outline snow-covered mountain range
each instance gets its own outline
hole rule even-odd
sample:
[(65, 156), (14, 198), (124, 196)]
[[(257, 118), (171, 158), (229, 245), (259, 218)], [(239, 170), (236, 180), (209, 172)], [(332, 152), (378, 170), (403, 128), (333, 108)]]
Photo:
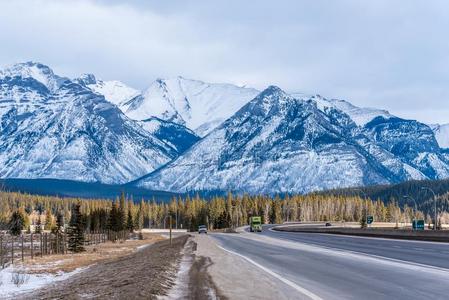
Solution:
[(56, 75), (48, 66), (30, 62), (15, 65), (0, 71), (0, 177), (71, 179), (90, 182), (121, 183), (127, 182), (140, 187), (178, 192), (189, 190), (230, 190), (253, 193), (307, 192), (324, 189), (364, 185), (394, 183), (412, 179), (434, 179), (449, 178), (449, 125), (427, 125), (414, 120), (401, 119), (382, 109), (357, 107), (344, 100), (328, 99), (319, 95), (288, 93), (273, 85), (263, 91), (227, 84), (212, 84), (180, 77), (155, 80), (143, 93), (118, 81), (103, 81), (90, 74), (71, 79)]
[(162, 168), (138, 180), (133, 184), (143, 187), (181, 192), (188, 190), (232, 190), (241, 192), (258, 193), (307, 192), (321, 189), (391, 183), (414, 179), (449, 177), (449, 164), (441, 152), (430, 128), (426, 125), (413, 121), (401, 120), (382, 111), (375, 117), (370, 109), (367, 113), (375, 119), (370, 120), (365, 116), (364, 126), (360, 126), (353, 121), (350, 115), (339, 109), (334, 103), (319, 96), (295, 98), (276, 87), (269, 87), (208, 135), (181, 156)]
[[(109, 102), (101, 95), (90, 90), (76, 80), (71, 80), (55, 75), (50, 68), (41, 64), (29, 62), (15, 65), (0, 72), (0, 177), (73, 179), (83, 181), (111, 183), (124, 183), (150, 172), (178, 156), (186, 146), (186, 139), (184, 135), (178, 146), (176, 135), (165, 138), (157, 134), (148, 132), (136, 121), (129, 119), (114, 105)], [(185, 127), (186, 135), (192, 137), (191, 143), (195, 143), (198, 138)]]

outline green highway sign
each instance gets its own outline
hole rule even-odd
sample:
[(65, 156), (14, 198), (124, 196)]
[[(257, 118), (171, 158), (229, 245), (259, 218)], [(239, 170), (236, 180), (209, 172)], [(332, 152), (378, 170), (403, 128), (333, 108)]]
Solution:
[(369, 225), (373, 223), (374, 219), (375, 218), (371, 215), (368, 215), (366, 221), (367, 219), (367, 224)]
[(413, 230), (424, 230), (425, 224), (424, 220), (413, 220), (412, 226), (413, 224)]

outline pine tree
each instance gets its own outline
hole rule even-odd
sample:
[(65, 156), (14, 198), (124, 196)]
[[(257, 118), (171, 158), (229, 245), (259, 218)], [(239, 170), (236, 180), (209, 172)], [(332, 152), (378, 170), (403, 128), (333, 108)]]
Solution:
[(125, 229), (126, 227), (126, 222), (125, 203), (125, 195), (123, 191), (122, 192), (120, 197), (119, 208), (119, 215), (118, 213), (119, 219), (119, 229), (116, 231), (121, 231)]
[(25, 223), (25, 216), (18, 211), (14, 211), (9, 222), (9, 230), (11, 235), (18, 236), (20, 235), (22, 230), (24, 229)]
[(76, 203), (72, 209), (72, 214), (68, 229), (68, 249), (73, 252), (77, 253), (85, 251), (84, 246), (84, 231), (83, 216), (80, 210), (80, 203)]
[(127, 230), (132, 233), (134, 230), (134, 224), (132, 214), (132, 201), (128, 202), (128, 207), (127, 224)]
[(62, 231), (64, 227), (64, 218), (63, 216), (59, 211), (56, 218), (56, 232), (58, 233)]
[(274, 199), (272, 203), (272, 207), (270, 219), (271, 223), (276, 224), (281, 224), (282, 222), (282, 215), (281, 202), (278, 196)]
[(35, 233), (38, 234), (42, 233), (41, 215), (41, 213), (39, 213), (37, 221), (35, 225)]
[(117, 232), (121, 230), (120, 219), (119, 211), (117, 205), (116, 201), (113, 201), (111, 205), (111, 210), (109, 216), (108, 225), (108, 229), (112, 231)]
[(44, 229), (47, 230), (51, 230), (53, 226), (53, 220), (52, 216), (51, 211), (48, 207), (46, 211), (45, 222)]
[(362, 215), (360, 222), (360, 227), (362, 228), (366, 228), (367, 226), (366, 215)]

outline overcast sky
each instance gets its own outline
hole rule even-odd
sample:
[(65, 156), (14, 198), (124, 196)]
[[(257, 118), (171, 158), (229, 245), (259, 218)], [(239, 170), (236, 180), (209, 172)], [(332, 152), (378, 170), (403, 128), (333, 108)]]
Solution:
[(330, 98), (345, 99), (357, 105), (384, 108), (399, 116), (431, 123), (449, 123), (449, 1), (380, 1), (296, 1), (188, 1), (184, 0), (176, 1), (87, 1), (44, 0), (40, 1), (0, 0), (0, 65), (5, 66), (17, 62), (33, 60), (49, 65), (60, 75), (75, 77), (82, 73), (93, 73), (104, 80), (117, 79), (139, 89), (144, 89), (155, 79), (180, 75), (209, 82), (227, 82), (261, 88), (273, 84), (292, 92), (317, 93)]

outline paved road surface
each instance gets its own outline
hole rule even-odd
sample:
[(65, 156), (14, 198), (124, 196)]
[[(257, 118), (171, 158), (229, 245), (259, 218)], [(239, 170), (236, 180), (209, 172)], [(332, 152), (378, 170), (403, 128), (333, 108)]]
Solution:
[(268, 225), (262, 235), (293, 241), (303, 242), (319, 246), (328, 247), (344, 250), (348, 250), (395, 259), (404, 260), (422, 264), (445, 268), (449, 269), (449, 244), (445, 243), (397, 240), (391, 239), (374, 238), (358, 237), (342, 235), (303, 233), (298, 232), (294, 233), (284, 232), (279, 232), (268, 230), (273, 225)]
[[(226, 249), (240, 254), (279, 276), (281, 280), (273, 277), (273, 281), (278, 282), (278, 289), (292, 289), (292, 285), (299, 287), (317, 298), (328, 299), (449, 299), (449, 245), (445, 244), (391, 240), (307, 233), (281, 233), (265, 230), (262, 234), (256, 233), (228, 234), (214, 234), (213, 237)], [(307, 298), (304, 294), (298, 293), (298, 298)], [(293, 283), (288, 286), (285, 282)]]

